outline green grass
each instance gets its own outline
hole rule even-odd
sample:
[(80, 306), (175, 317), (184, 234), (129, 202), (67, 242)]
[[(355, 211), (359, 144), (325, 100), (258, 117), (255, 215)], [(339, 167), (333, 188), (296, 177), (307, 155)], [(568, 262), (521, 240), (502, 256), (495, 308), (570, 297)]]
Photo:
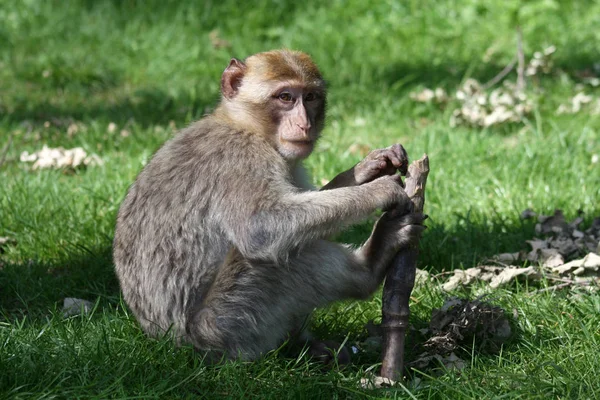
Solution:
[[(452, 92), (465, 78), (490, 79), (514, 58), (515, 34), (507, 1), (393, 1), (374, 3), (361, 1), (295, 2), (258, 0), (247, 4), (228, 0), (195, 2), (157, 1), (70, 1), (0, 0), (0, 151), (8, 145), (7, 160), (0, 168), (0, 235), (16, 239), (0, 256), (0, 398), (148, 398), (215, 397), (298, 398), (599, 398), (600, 294), (541, 293), (528, 296), (528, 286), (515, 286), (494, 293), (493, 301), (519, 314), (513, 323), (517, 335), (497, 354), (482, 354), (474, 346), (461, 352), (469, 367), (459, 372), (413, 371), (405, 387), (372, 391), (361, 389), (357, 383), (367, 370), (377, 370), (378, 354), (360, 354), (349, 368), (324, 372), (306, 360), (271, 354), (256, 362), (207, 366), (191, 348), (174, 348), (170, 341), (146, 339), (120, 298), (110, 254), (116, 212), (129, 184), (159, 145), (177, 129), (202, 116), (217, 101), (220, 75), (231, 56), (241, 57), (270, 48), (288, 47), (310, 52), (331, 84), (328, 124), (319, 147), (307, 162), (317, 184), (356, 163), (361, 157), (347, 149), (356, 142), (374, 148), (401, 141), (414, 159), (426, 151), (431, 159), (426, 208), (431, 220), (422, 242), (421, 267), (436, 272), (469, 267), (493, 253), (520, 250), (533, 235), (533, 222), (519, 220), (519, 212), (528, 207), (544, 214), (561, 207), (569, 218), (585, 210), (587, 223), (600, 214), (600, 164), (591, 164), (592, 155), (600, 153), (600, 116), (584, 111), (574, 115), (557, 115), (554, 111), (576, 93), (578, 71), (592, 70), (600, 48), (600, 3), (596, 1), (556, 1), (555, 7), (531, 14), (523, 22), (526, 56), (550, 44), (557, 45), (554, 74), (529, 82), (528, 91), (538, 99), (534, 112), (524, 123), (491, 128), (448, 127), (451, 110), (412, 102), (407, 95), (418, 88), (442, 86)], [(313, 327), (318, 334), (352, 343), (365, 338), (364, 323), (380, 314), (378, 295), (371, 301), (338, 304), (316, 313)], [(16, 160), (22, 151), (36, 151), (44, 144), (69, 148), (79, 146), (102, 157), (106, 165), (66, 174), (60, 171), (34, 171)], [(441, 306), (444, 296), (434, 284), (414, 290), (411, 321), (416, 328), (426, 327), (432, 308)], [(63, 319), (59, 311), (64, 297), (86, 298), (97, 304), (92, 315)], [(361, 225), (340, 236), (344, 241), (359, 242), (368, 235), (369, 225)], [(209, 32), (215, 29), (232, 46), (216, 49), (210, 43)], [(407, 358), (415, 358), (420, 338), (410, 334)], [(490, 63), (482, 60), (488, 48), (496, 49)], [(68, 136), (67, 128), (77, 122), (79, 131)], [(587, 86), (586, 92), (598, 96), (600, 90)], [(113, 133), (106, 128), (113, 121), (119, 128)]]

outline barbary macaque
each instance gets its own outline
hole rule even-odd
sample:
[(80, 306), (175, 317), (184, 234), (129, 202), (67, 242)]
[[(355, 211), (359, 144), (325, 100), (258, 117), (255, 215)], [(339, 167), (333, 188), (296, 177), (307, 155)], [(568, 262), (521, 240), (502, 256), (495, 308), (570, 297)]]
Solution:
[[(199, 350), (226, 358), (254, 359), (281, 345), (291, 332), (297, 332), (314, 308), (342, 299), (369, 297), (381, 283), (391, 260), (398, 250), (418, 239), (425, 215), (410, 212), (410, 202), (395, 171), (408, 165), (407, 155), (400, 144), (374, 151), (354, 167), (335, 178), (320, 191), (312, 190), (301, 163), (313, 150), (324, 125), (326, 102), (326, 86), (319, 70), (308, 55), (297, 51), (280, 50), (256, 54), (243, 61), (232, 59), (221, 77), (222, 100), (214, 112), (181, 131), (159, 149), (131, 186), (119, 211), (114, 242), (114, 261), (124, 298), (145, 332), (152, 337), (170, 333), (181, 343), (189, 343)], [(347, 226), (364, 220), (376, 210), (393, 208), (405, 211), (383, 214), (366, 243), (356, 249), (325, 239)]]

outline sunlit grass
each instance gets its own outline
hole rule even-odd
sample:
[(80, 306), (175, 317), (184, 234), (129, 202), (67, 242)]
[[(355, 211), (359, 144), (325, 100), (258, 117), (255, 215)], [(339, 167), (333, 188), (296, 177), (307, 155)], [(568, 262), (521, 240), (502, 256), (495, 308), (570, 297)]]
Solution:
[[(147, 340), (121, 301), (110, 254), (116, 212), (128, 186), (153, 153), (176, 130), (207, 113), (217, 101), (220, 75), (229, 59), (272, 48), (287, 47), (308, 51), (321, 67), (330, 85), (329, 117), (323, 137), (307, 164), (317, 185), (360, 160), (361, 154), (350, 147), (357, 143), (372, 149), (402, 142), (413, 159), (426, 152), (432, 161), (426, 200), (429, 227), (422, 241), (421, 266), (435, 273), (473, 265), (493, 253), (521, 250), (534, 233), (533, 222), (519, 220), (520, 211), (528, 207), (544, 214), (561, 207), (569, 219), (583, 209), (587, 223), (600, 214), (600, 165), (591, 160), (600, 153), (600, 116), (585, 111), (572, 115), (556, 115), (556, 109), (576, 93), (581, 71), (593, 71), (599, 49), (599, 2), (560, 2), (557, 9), (531, 16), (523, 27), (526, 56), (552, 43), (557, 46), (554, 74), (528, 81), (528, 92), (538, 100), (534, 111), (525, 122), (484, 129), (448, 126), (452, 109), (415, 103), (407, 95), (415, 89), (440, 86), (452, 92), (469, 76), (486, 82), (514, 58), (516, 33), (505, 2), (386, 2), (334, 1), (329, 3), (268, 1), (249, 2), (101, 1), (44, 2), (8, 0), (0, 3), (0, 152), (12, 141), (0, 170), (0, 234), (18, 242), (4, 248), (0, 258), (0, 391), (7, 398), (207, 397), (308, 398), (407, 397), (407, 390), (418, 398), (596, 398), (599, 389), (600, 362), (596, 356), (600, 334), (600, 295), (581, 293), (576, 296), (547, 292), (531, 295), (527, 287), (517, 286), (495, 292), (492, 300), (518, 316), (513, 322), (515, 337), (497, 354), (482, 354), (472, 349), (462, 349), (468, 367), (460, 372), (413, 371), (405, 388), (365, 391), (357, 383), (366, 371), (377, 371), (378, 353), (359, 354), (350, 368), (324, 372), (305, 360), (272, 354), (256, 362), (207, 366), (191, 348), (174, 348), (168, 340)], [(315, 313), (314, 330), (321, 335), (353, 343), (365, 338), (364, 324), (381, 313), (378, 295), (371, 301), (338, 304)], [(102, 157), (105, 164), (68, 174), (61, 171), (34, 171), (17, 160), (21, 152), (39, 150), (43, 144), (68, 148), (79, 146)], [(426, 327), (432, 308), (441, 306), (444, 296), (434, 283), (414, 290), (411, 321), (416, 328)], [(63, 319), (60, 310), (64, 297), (84, 298), (95, 302), (93, 315)], [(360, 243), (369, 233), (368, 223), (341, 234), (340, 240)], [(232, 46), (215, 49), (208, 34), (214, 30)], [(416, 357), (418, 337), (410, 334), (407, 358)], [(599, 90), (588, 85), (584, 91), (598, 97)], [(71, 124), (78, 124), (77, 132), (67, 133)]]

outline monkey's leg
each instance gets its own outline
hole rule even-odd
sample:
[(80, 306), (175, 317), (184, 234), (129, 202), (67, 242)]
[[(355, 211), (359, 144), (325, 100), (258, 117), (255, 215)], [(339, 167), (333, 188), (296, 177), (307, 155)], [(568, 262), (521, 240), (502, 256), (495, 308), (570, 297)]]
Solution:
[(190, 342), (200, 350), (222, 351), (230, 358), (253, 359), (281, 345), (303, 316), (307, 315), (315, 308), (343, 298), (364, 297), (373, 292), (378, 283), (368, 268), (360, 264), (353, 252), (343, 246), (325, 241), (316, 241), (307, 245), (281, 264), (246, 260), (236, 249), (230, 252), (205, 298), (189, 310), (186, 330)]

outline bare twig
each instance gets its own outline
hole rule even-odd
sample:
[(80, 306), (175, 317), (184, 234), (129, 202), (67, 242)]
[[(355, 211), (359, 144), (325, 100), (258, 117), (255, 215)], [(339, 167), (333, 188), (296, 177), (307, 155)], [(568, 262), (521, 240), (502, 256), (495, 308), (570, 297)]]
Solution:
[(9, 137), (8, 143), (5, 146), (2, 152), (2, 154), (0, 158), (0, 169), (6, 160), (6, 157), (7, 155), (13, 140), (14, 135), (12, 133)]
[(431, 279), (437, 279), (443, 276), (450, 275), (456, 274), (455, 273), (455, 271), (445, 271), (431, 276)]
[(544, 288), (539, 289), (529, 293), (528, 296), (532, 296), (544, 292), (551, 291), (555, 291), (564, 288), (573, 286), (577, 286), (586, 287), (599, 282), (593, 281), (579, 281), (581, 282), (575, 281), (565, 280), (565, 282), (559, 284)]
[(499, 82), (511, 72), (514, 68), (517, 62), (517, 57), (515, 57), (503, 70), (490, 80), (487, 82), (482, 86), (482, 90), (486, 90), (495, 85)]

